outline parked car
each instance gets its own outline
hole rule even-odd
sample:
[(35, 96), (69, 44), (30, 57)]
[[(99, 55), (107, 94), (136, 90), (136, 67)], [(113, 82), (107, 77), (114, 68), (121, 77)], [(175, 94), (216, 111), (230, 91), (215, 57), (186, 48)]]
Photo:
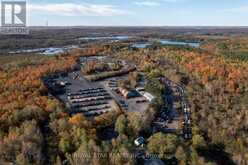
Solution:
[(143, 146), (145, 142), (145, 139), (142, 137), (138, 137), (140, 138), (135, 139), (134, 144), (137, 146)]

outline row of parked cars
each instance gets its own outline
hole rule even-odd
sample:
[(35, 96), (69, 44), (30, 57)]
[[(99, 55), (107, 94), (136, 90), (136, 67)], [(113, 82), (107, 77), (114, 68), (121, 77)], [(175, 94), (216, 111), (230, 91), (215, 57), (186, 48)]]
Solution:
[(99, 87), (100, 88), (95, 88), (81, 89), (77, 92), (73, 93), (68, 93), (67, 96), (68, 100), (71, 105), (71, 114), (82, 113), (86, 116), (95, 116), (100, 115), (107, 112), (111, 111), (111, 107), (109, 104), (109, 100), (113, 99), (112, 98), (108, 92), (103, 88)]
[(72, 96), (68, 96), (68, 99), (73, 100), (73, 99), (76, 100), (86, 98), (93, 98), (103, 96), (109, 96), (109, 94), (105, 91), (100, 93), (86, 94)]
[(98, 88), (92, 89), (94, 88), (88, 88), (90, 89), (86, 89), (82, 90), (82, 89), (77, 92), (71, 93), (66, 94), (69, 96), (75, 96), (89, 94), (94, 94), (104, 92), (106, 92), (106, 90), (102, 88)]
[(111, 111), (111, 106), (107, 104), (107, 105), (100, 106), (96, 107), (93, 107), (89, 106), (85, 108), (81, 108), (75, 109), (72, 111), (71, 110), (71, 114), (81, 113), (86, 114), (86, 113), (88, 114), (92, 114), (92, 116), (99, 115), (103, 113), (101, 112), (107, 112)]
[(77, 108), (90, 106), (94, 106), (108, 104), (108, 101), (90, 101), (92, 102), (88, 102), (78, 103), (73, 105), (72, 108)]
[(192, 137), (191, 121), (190, 116), (190, 109), (187, 105), (183, 105), (184, 109), (184, 114), (183, 129), (183, 134), (185, 139), (191, 139)]
[(119, 103), (122, 109), (127, 110), (128, 110), (128, 103), (126, 101), (122, 100), (120, 100)]

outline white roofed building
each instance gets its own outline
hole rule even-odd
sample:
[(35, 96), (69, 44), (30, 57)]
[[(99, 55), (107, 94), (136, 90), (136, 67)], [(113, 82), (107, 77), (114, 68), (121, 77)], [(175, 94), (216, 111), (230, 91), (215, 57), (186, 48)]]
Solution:
[(144, 92), (143, 95), (148, 101), (152, 102), (155, 98), (156, 97), (151, 94), (147, 92)]

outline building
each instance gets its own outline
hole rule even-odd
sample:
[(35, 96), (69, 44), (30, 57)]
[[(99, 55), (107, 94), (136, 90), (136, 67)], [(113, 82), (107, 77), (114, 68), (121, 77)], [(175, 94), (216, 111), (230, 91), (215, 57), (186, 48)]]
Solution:
[(144, 92), (146, 90), (142, 87), (138, 87), (135, 89), (139, 92)]
[(155, 98), (153, 95), (147, 92), (143, 92), (142, 94), (148, 101), (152, 102)]
[(126, 99), (134, 97), (137, 97), (138, 93), (134, 90), (128, 90), (120, 87), (119, 90), (120, 92)]

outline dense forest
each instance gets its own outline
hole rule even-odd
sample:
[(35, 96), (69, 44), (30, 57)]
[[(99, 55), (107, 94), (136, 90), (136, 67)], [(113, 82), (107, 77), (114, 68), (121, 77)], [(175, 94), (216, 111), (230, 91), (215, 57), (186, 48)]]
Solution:
[[(193, 131), (194, 133), (192, 144), (194, 147), (194, 143), (199, 143), (200, 147), (196, 147), (197, 160), (201, 160), (202, 157), (207, 162), (214, 162), (218, 164), (245, 164), (248, 162), (247, 147), (248, 143), (247, 138), (247, 131), (248, 127), (247, 118), (247, 109), (248, 105), (247, 101), (248, 97), (248, 76), (247, 63), (235, 60), (235, 61), (220, 55), (214, 54), (199, 49), (193, 50), (191, 49), (166, 47), (164, 48), (136, 51), (138, 52), (126, 51), (120, 52), (117, 56), (124, 58), (128, 58), (139, 63), (141, 68), (146, 71), (148, 70), (154, 74), (161, 74), (169, 78), (174, 81), (184, 85), (187, 90), (188, 98), (191, 106), (194, 125)], [(200, 164), (199, 162), (195, 164)]]
[(246, 61), (248, 60), (248, 55), (247, 57), (248, 49), (247, 38), (245, 37), (236, 37), (234, 38), (229, 38), (223, 39), (219, 41), (212, 40), (205, 43), (202, 47), (206, 50), (212, 53), (224, 56), (226, 58), (236, 61), (238, 60), (239, 62)]
[[(64, 164), (68, 165), (85, 164), (138, 164), (137, 160), (132, 155), (136, 149), (133, 144), (134, 139), (141, 134), (150, 135), (150, 127), (159, 106), (151, 105), (143, 115), (134, 112), (124, 113), (120, 110), (103, 115), (90, 120), (81, 115), (69, 116), (64, 105), (50, 95), (42, 80), (42, 76), (73, 70), (77, 59), (81, 56), (95, 55), (99, 53), (132, 61), (138, 65), (138, 70), (143, 72), (152, 80), (161, 75), (167, 77), (171, 80), (184, 86), (187, 92), (187, 98), (191, 107), (193, 123), (193, 136), (191, 141), (185, 141), (173, 134), (156, 133), (149, 137), (145, 149), (151, 154), (161, 155), (160, 159), (169, 164), (176, 162), (181, 165), (200, 165), (204, 164), (211, 165), (230, 165), (234, 164), (245, 165), (248, 161), (248, 116), (247, 112), (248, 102), (248, 63), (244, 60), (235, 60), (226, 56), (223, 52), (226, 46), (231, 50), (235, 49), (226, 40), (219, 44), (201, 49), (196, 49), (185, 47), (152, 47), (148, 49), (129, 50), (125, 49), (117, 49), (113, 46), (100, 46), (73, 52), (63, 55), (50, 57), (44, 56), (6, 56), (0, 57), (1, 64), (0, 69), (0, 164), (12, 162), (19, 165), (44, 164)], [(118, 135), (115, 139), (108, 141), (101, 140), (98, 135), (98, 131), (109, 125), (113, 126)], [(153, 81), (155, 85), (159, 87), (159, 82)], [(159, 101), (152, 104), (158, 105)], [(159, 91), (160, 87), (155, 89)]]

